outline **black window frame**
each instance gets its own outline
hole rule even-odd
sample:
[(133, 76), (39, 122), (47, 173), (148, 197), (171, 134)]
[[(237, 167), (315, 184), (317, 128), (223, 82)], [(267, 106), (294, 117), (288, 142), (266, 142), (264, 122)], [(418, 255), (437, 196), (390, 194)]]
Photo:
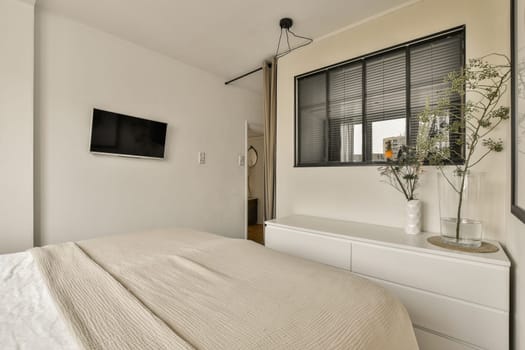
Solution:
[[(375, 161), (369, 159), (364, 155), (367, 151), (366, 142), (366, 134), (367, 124), (365, 108), (366, 100), (365, 95), (365, 91), (362, 92), (362, 104), (363, 102), (362, 117), (362, 154), (363, 160), (346, 162), (336, 161), (327, 161), (320, 163), (299, 163), (300, 143), (299, 129), (300, 125), (299, 110), (299, 93), (298, 88), (299, 80), (303, 78), (324, 72), (328, 81), (328, 72), (339, 67), (355, 63), (361, 63), (363, 67), (362, 81), (363, 79), (363, 89), (366, 85), (366, 61), (372, 58), (379, 57), (400, 50), (405, 50), (406, 66), (406, 140), (409, 141), (410, 137), (411, 97), (410, 68), (410, 48), (445, 38), (451, 35), (460, 35), (462, 44), (461, 51), (462, 58), (461, 59), (462, 68), (466, 67), (466, 25), (462, 25), (450, 29), (399, 44), (327, 66), (294, 76), (294, 167), (336, 167), (341, 166), (345, 167), (366, 166), (379, 166), (387, 162)], [(465, 160), (457, 158), (453, 164), (460, 164)], [(462, 145), (461, 153), (464, 154), (466, 145)], [(329, 89), (328, 83), (325, 89)], [(327, 100), (327, 109), (328, 107), (328, 98)]]

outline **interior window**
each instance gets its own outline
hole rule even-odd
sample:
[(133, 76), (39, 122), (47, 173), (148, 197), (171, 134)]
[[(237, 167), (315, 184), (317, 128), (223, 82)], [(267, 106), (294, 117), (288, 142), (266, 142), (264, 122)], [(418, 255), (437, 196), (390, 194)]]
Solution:
[[(459, 71), (464, 65), (464, 27), (460, 27), (392, 48), (344, 62), (296, 77), (296, 147), (295, 166), (323, 166), (373, 164), (385, 162), (384, 154), (387, 149), (391, 150), (395, 156), (402, 145), (415, 145), (419, 122), (418, 117), (427, 104), (436, 105), (449, 87), (444, 80), (451, 71)], [(460, 162), (463, 152), (462, 148), (457, 141), (457, 135), (448, 135), (451, 145), (458, 145), (454, 151)], [(460, 102), (460, 97), (456, 96), (455, 102)]]

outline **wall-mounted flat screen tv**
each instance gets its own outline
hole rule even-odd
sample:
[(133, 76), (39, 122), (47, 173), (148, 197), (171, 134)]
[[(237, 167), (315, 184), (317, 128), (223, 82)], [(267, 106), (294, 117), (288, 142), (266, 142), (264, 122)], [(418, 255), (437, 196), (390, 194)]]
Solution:
[(139, 118), (98, 109), (94, 109), (93, 112), (91, 138), (90, 151), (94, 153), (99, 153), (135, 157), (164, 158), (167, 124), (162, 122)]

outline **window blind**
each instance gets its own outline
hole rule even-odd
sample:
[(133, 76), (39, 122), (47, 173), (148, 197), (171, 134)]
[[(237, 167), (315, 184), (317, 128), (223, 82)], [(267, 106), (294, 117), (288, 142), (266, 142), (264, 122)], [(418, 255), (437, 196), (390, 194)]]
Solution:
[(326, 74), (316, 74), (307, 77), (299, 82), (298, 87), (298, 108), (299, 124), (298, 147), (300, 151), (299, 156), (299, 161), (304, 164), (315, 164), (325, 162), (325, 150), (327, 138), (326, 131), (327, 131), (326, 100)]
[[(366, 141), (367, 159), (371, 161), (383, 161), (383, 139), (387, 136), (395, 137), (398, 136), (406, 140), (406, 119), (407, 115), (406, 82), (406, 53), (403, 49), (369, 59), (366, 63), (366, 92), (365, 96), (366, 102), (365, 114), (366, 124), (366, 132), (365, 137)], [(397, 120), (397, 123), (390, 123), (385, 121)]]
[[(444, 98), (446, 90), (449, 88), (449, 84), (445, 83), (445, 79), (450, 72), (461, 70), (464, 61), (463, 52), (464, 50), (462, 36), (458, 33), (434, 41), (414, 46), (410, 48), (410, 95), (409, 142), (412, 146), (416, 144), (419, 122), (418, 117), (426, 107), (427, 103), (431, 106), (436, 106), (440, 100)], [(451, 97), (451, 102), (456, 103), (460, 103), (460, 96), (456, 95)], [(460, 112), (457, 108), (449, 112), (452, 115), (456, 115)], [(457, 135), (451, 135), (451, 141), (457, 141)]]
[[(460, 70), (464, 64), (464, 26), (453, 30), (392, 48), (379, 53), (368, 55), (297, 77), (296, 84), (296, 165), (315, 166), (368, 163), (382, 161), (385, 148), (392, 147), (395, 155), (396, 148), (403, 144), (416, 145), (419, 122), (418, 117), (428, 104), (435, 105), (443, 98), (448, 87), (444, 80), (450, 72)], [(450, 110), (447, 122), (451, 122), (462, 112), (458, 109)], [(459, 135), (449, 135), (449, 142), (456, 145)], [(452, 97), (453, 102), (461, 103), (459, 95)], [(459, 155), (463, 147), (458, 144), (456, 150)]]
[(362, 64), (358, 62), (342, 66), (328, 72), (328, 161), (349, 162), (358, 161), (362, 161)]

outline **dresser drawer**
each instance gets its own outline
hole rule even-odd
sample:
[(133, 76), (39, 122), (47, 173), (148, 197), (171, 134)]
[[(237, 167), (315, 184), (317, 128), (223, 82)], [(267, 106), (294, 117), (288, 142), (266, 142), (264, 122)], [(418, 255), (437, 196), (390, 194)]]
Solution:
[(472, 347), (455, 341), (442, 336), (439, 336), (429, 332), (416, 328), (414, 329), (420, 350), (481, 350), (481, 348), (476, 347)]
[(415, 326), (434, 331), (438, 333), (487, 350), (497, 350), (508, 349), (508, 313), (501, 311), (419, 290), (368, 277), (369, 279), (383, 287), (400, 300), (407, 309), (412, 321)]
[(337, 267), (350, 270), (351, 266), (351, 244), (349, 241), (323, 236), (267, 225), (265, 232), (265, 243), (266, 247), (285, 253)]
[(440, 294), (499, 309), (505, 311), (509, 311), (509, 297), (508, 293), (509, 277), (508, 267), (486, 264), (427, 254), (413, 252), (380, 246), (375, 246), (362, 243), (352, 243), (352, 271), (357, 273)]

